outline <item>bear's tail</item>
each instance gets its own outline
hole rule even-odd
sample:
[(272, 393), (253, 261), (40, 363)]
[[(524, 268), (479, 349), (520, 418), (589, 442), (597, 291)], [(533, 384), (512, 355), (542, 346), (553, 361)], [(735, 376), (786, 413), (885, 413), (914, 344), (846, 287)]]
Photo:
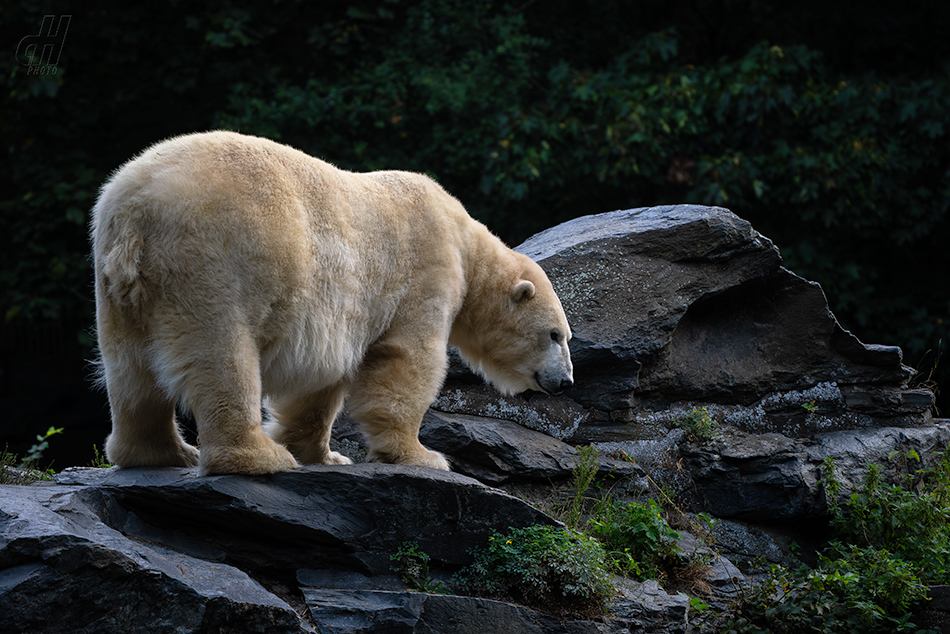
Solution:
[(134, 225), (132, 218), (112, 213), (103, 213), (103, 209), (94, 209), (94, 217), (98, 221), (94, 231), (94, 246), (96, 277), (96, 283), (105, 299), (129, 317), (140, 317), (146, 298), (146, 288), (141, 269), (144, 247), (144, 240), (142, 234)]

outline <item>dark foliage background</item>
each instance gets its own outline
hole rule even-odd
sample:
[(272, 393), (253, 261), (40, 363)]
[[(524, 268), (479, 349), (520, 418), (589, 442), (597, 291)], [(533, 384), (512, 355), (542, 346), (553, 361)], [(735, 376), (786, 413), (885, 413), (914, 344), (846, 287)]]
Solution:
[[(571, 217), (623, 208), (681, 202), (725, 205), (775, 241), (792, 270), (821, 283), (840, 322), (866, 342), (901, 345), (908, 363), (923, 370), (917, 381), (947, 383), (947, 362), (931, 368), (950, 337), (950, 129), (950, 42), (941, 29), (950, 22), (950, 4), (917, 0), (777, 3), (753, 0), (640, 0), (530, 0), (517, 6), (465, 0), (360, 0), (344, 3), (292, 1), (124, 3), (90, 0), (79, 3), (6, 2), (0, 18), (0, 135), (3, 150), (0, 174), (0, 291), (3, 334), (0, 367), (1, 442), (20, 452), (49, 425), (64, 426), (58, 467), (87, 462), (109, 428), (104, 396), (90, 389), (92, 290), (86, 223), (99, 186), (117, 166), (147, 146), (170, 135), (223, 127), (275, 138), (351, 170), (393, 168), (429, 172), (510, 244)], [(14, 55), (22, 37), (37, 34), (44, 15), (72, 15), (57, 65), (37, 73)]]

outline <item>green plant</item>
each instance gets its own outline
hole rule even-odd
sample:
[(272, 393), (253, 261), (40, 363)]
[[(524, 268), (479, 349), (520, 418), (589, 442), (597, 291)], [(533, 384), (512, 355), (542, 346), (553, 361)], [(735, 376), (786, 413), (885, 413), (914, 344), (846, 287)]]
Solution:
[(565, 524), (573, 528), (578, 528), (584, 511), (586, 493), (593, 482), (600, 467), (599, 454), (598, 450), (591, 446), (581, 446), (576, 448), (575, 464), (572, 470), (571, 491), (571, 497), (563, 514)]
[(678, 426), (686, 431), (692, 441), (702, 441), (714, 439), (718, 434), (718, 424), (709, 413), (706, 407), (696, 407), (686, 414), (684, 418), (676, 422)]
[(745, 634), (787, 634), (809, 632), (832, 634), (888, 634), (917, 632), (908, 609), (926, 598), (926, 588), (907, 563), (884, 550), (848, 548), (833, 545), (814, 569), (804, 566), (792, 569), (774, 565), (769, 579), (754, 588), (741, 604), (735, 616), (724, 625), (722, 632), (741, 632)]
[(604, 499), (595, 506), (587, 523), (587, 532), (600, 541), (607, 551), (609, 561), (622, 572), (641, 578), (662, 578), (665, 569), (670, 567), (678, 558), (680, 551), (676, 544), (678, 533), (670, 527), (662, 515), (660, 506), (652, 499), (644, 503), (626, 503), (620, 500)]
[(414, 542), (404, 542), (396, 552), (390, 556), (391, 568), (410, 589), (428, 593), (448, 593), (448, 589), (441, 581), (431, 579), (429, 566), (430, 556), (419, 548), (418, 544)]
[[(910, 488), (884, 482), (878, 465), (870, 465), (861, 489), (852, 493), (847, 502), (834, 508), (831, 523), (838, 536), (848, 544), (864, 547), (884, 548), (897, 557), (913, 565), (925, 582), (936, 584), (950, 583), (950, 473), (950, 462), (945, 451), (934, 467), (921, 472), (919, 481)], [(914, 483), (915, 476), (905, 476), (907, 483)]]
[(94, 456), (89, 466), (96, 468), (109, 468), (114, 466), (107, 458), (104, 453), (100, 453), (98, 446), (94, 444), (93, 449)]
[(598, 541), (572, 529), (550, 526), (535, 525), (523, 528), (513, 528), (504, 534), (496, 532), (489, 538), (488, 547), (473, 550), (474, 562), (457, 573), (455, 577), (458, 586), (476, 595), (515, 601), (549, 612), (567, 614), (602, 614), (606, 602), (613, 590), (603, 548)]
[(838, 508), (841, 491), (841, 484), (836, 475), (836, 471), (834, 459), (829, 456), (823, 459), (820, 472), (820, 481), (823, 486), (826, 504), (832, 513), (836, 512)]
[(802, 403), (801, 406), (808, 414), (814, 414), (819, 409), (814, 400)]
[[(750, 592), (741, 603), (736, 615), (724, 625), (722, 631), (748, 634), (797, 632), (866, 633), (916, 632), (910, 611), (926, 598), (926, 585), (950, 583), (950, 451), (944, 451), (933, 467), (905, 475), (899, 485), (884, 482), (880, 466), (871, 465), (861, 486), (845, 500), (839, 499), (843, 487), (836, 476), (834, 461), (827, 457), (822, 464), (822, 481), (828, 503), (831, 524), (840, 539), (825, 546), (814, 569), (804, 566), (796, 568), (773, 567), (770, 579)], [(912, 450), (898, 455), (906, 467), (911, 461), (920, 462), (920, 456)]]
[(49, 438), (64, 431), (64, 428), (56, 428), (51, 425), (44, 434), (36, 436), (37, 443), (31, 446), (21, 461), (20, 467), (26, 469), (34, 468), (42, 458), (43, 453), (49, 446)]

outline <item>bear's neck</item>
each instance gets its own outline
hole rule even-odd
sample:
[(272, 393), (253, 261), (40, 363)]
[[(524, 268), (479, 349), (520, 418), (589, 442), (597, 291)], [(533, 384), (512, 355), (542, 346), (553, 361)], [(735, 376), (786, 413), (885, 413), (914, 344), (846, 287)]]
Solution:
[(474, 367), (486, 359), (490, 345), (489, 338), (495, 334), (493, 324), (497, 326), (501, 317), (500, 312), (508, 308), (509, 290), (517, 280), (519, 268), (516, 254), (479, 222), (473, 221), (467, 236), (464, 267), (466, 280), (466, 289), (461, 308), (454, 321), (448, 342), (458, 348), (467, 362)]

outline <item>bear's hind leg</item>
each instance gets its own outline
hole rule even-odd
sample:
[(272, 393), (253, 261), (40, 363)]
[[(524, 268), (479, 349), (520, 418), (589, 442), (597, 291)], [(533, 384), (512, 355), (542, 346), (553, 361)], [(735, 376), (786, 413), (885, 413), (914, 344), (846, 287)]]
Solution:
[(174, 401), (159, 387), (156, 376), (144, 366), (139, 350), (131, 349), (120, 350), (112, 344), (108, 327), (100, 325), (100, 341), (102, 369), (110, 403), (112, 430), (106, 441), (106, 455), (109, 461), (121, 467), (192, 467), (198, 465), (199, 451), (184, 441), (175, 420)]
[[(199, 466), (201, 475), (238, 473), (245, 474), (263, 474), (292, 469), (298, 466), (292, 454), (265, 434), (261, 424), (261, 389), (258, 352), (249, 333), (236, 331), (217, 338), (202, 332), (201, 345), (192, 347), (190, 337), (181, 337), (172, 345), (190, 350), (210, 351), (199, 358), (191, 355), (186, 370), (182, 371), (185, 401), (195, 416), (199, 433), (200, 455)], [(188, 354), (173, 355), (179, 359), (187, 359)]]
[(273, 439), (287, 448), (299, 462), (310, 464), (352, 464), (351, 460), (339, 453), (330, 450), (329, 441), (333, 423), (342, 406), (346, 391), (345, 385), (340, 384), (300, 397), (277, 399), (272, 403), (272, 410), (275, 420), (266, 426), (269, 434)]
[(448, 462), (442, 454), (428, 449), (420, 443), (418, 436), (423, 415), (435, 398), (443, 380), (446, 366), (445, 343), (439, 338), (422, 341), (392, 336), (373, 344), (368, 351), (350, 392), (348, 410), (361, 424), (370, 448), (369, 461), (383, 462), (450, 470)]

